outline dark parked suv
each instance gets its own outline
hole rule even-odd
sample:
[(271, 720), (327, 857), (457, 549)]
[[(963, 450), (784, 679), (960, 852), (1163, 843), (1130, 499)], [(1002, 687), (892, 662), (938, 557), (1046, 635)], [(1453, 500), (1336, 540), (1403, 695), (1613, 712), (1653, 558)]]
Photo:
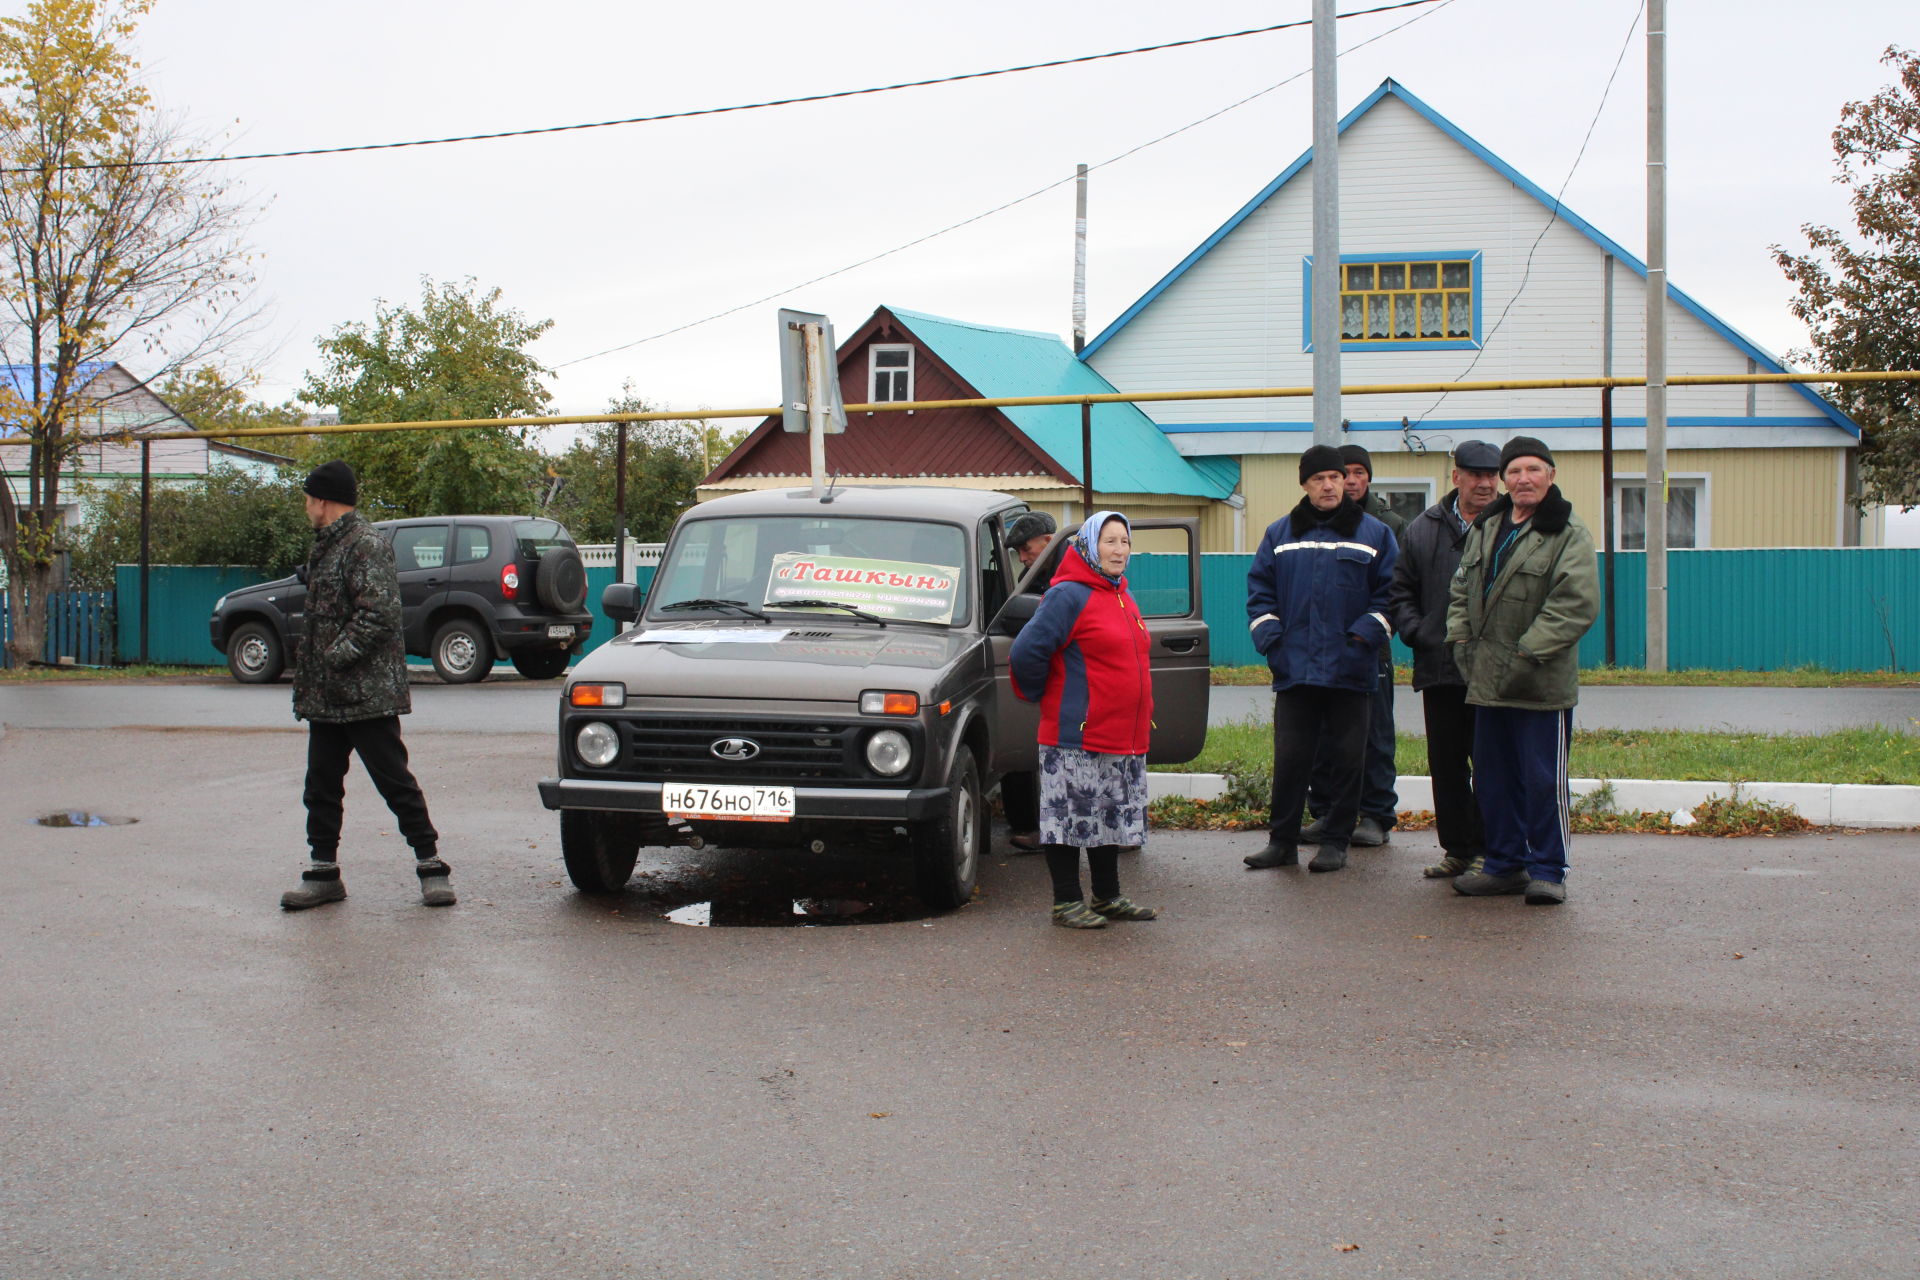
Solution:
[[(524, 677), (547, 680), (565, 672), (571, 655), (582, 651), (594, 623), (585, 606), (586, 575), (578, 549), (566, 529), (554, 520), (532, 517), (466, 515), (383, 521), (373, 526), (393, 549), (401, 597), (406, 652), (430, 659), (439, 677), (452, 684), (484, 680), (498, 656), (506, 656)], [(233, 678), (244, 683), (271, 683), (283, 673), (304, 632), (305, 568), (297, 575), (231, 592), (216, 603), (210, 622), (211, 641), (226, 657)]]

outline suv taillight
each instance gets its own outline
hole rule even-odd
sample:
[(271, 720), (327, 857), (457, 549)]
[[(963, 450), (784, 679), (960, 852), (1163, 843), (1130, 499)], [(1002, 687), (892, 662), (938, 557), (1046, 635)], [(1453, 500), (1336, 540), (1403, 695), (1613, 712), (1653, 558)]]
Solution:
[(502, 596), (507, 600), (516, 600), (519, 584), (519, 577), (517, 565), (510, 563), (502, 568), (500, 581)]

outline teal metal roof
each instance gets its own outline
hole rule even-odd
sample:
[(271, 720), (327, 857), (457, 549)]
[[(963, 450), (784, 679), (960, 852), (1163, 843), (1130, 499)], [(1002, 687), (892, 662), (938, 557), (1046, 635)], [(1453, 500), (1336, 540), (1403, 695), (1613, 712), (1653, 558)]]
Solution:
[[(1114, 393), (1116, 389), (1095, 370), (1081, 361), (1056, 335), (975, 324), (893, 307), (886, 308), (912, 331), (915, 337), (986, 398)], [(1102, 492), (1161, 494), (1225, 499), (1232, 494), (1240, 476), (1238, 462), (1231, 459), (1188, 459), (1178, 452), (1157, 425), (1132, 403), (1112, 403), (1092, 406), (1094, 487)], [(1000, 411), (1076, 480), (1082, 479), (1081, 412), (1079, 405), (1004, 407)]]

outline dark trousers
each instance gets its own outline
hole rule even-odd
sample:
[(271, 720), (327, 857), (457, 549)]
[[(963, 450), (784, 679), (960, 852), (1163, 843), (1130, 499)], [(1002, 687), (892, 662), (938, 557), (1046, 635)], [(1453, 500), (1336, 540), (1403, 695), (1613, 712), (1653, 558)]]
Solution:
[(1036, 832), (1039, 827), (1038, 773), (1022, 771), (1003, 775), (1001, 785), (1002, 804), (1009, 832), (1015, 834)]
[[(1394, 691), (1392, 662), (1390, 652), (1381, 658), (1378, 681), (1369, 699), (1359, 812), (1376, 820), (1384, 830), (1396, 826), (1398, 807), (1393, 708)], [(1317, 816), (1324, 816), (1331, 806), (1332, 775), (1329, 743), (1322, 743), (1316, 752), (1308, 797), (1308, 809)]]
[(1320, 847), (1341, 850), (1348, 847), (1360, 810), (1363, 768), (1369, 724), (1369, 693), (1304, 686), (1297, 686), (1275, 694), (1273, 776), (1270, 821), (1272, 839), (1289, 844), (1297, 841), (1317, 752), (1324, 747), (1327, 753), (1325, 828)]
[(307, 810), (307, 836), (314, 861), (336, 861), (343, 817), (344, 782), (352, 755), (357, 753), (371, 780), (397, 819), (400, 832), (420, 860), (437, 857), (437, 833), (430, 820), (424, 796), (408, 766), (408, 753), (401, 736), (398, 716), (345, 723), (310, 722), (308, 761), (303, 800)]
[[(1082, 901), (1079, 876), (1080, 849), (1071, 846), (1046, 845), (1044, 852), (1052, 883), (1055, 902)], [(1117, 866), (1119, 846), (1092, 846), (1085, 850), (1090, 873), (1093, 900), (1109, 901), (1120, 896)]]
[(1422, 690), (1434, 806), (1439, 843), (1446, 854), (1471, 861), (1485, 852), (1482, 818), (1474, 786), (1476, 708), (1467, 705), (1465, 685), (1440, 685)]
[(1485, 871), (1496, 876), (1523, 870), (1533, 879), (1564, 883), (1570, 842), (1567, 768), (1572, 709), (1562, 711), (1477, 707), (1475, 725), (1475, 787), (1485, 828)]

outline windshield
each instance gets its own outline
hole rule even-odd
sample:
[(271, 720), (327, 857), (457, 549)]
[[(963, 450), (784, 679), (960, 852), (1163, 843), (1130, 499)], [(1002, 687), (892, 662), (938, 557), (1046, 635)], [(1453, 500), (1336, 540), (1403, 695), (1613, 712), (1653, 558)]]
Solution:
[(690, 521), (681, 528), (649, 592), (649, 615), (668, 618), (693, 616), (705, 611), (740, 613), (711, 606), (665, 611), (682, 601), (735, 601), (757, 609), (794, 602), (773, 616), (792, 618), (814, 610), (845, 619), (848, 611), (806, 602), (833, 602), (888, 620), (946, 624), (965, 619), (968, 603), (965, 536), (957, 526), (917, 521), (828, 517), (760, 516)]

